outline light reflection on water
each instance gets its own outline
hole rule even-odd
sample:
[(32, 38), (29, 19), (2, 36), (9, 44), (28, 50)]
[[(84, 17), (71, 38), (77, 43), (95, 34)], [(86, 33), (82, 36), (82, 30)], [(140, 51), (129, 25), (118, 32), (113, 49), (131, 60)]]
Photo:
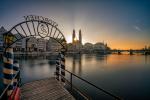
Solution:
[[(79, 55), (67, 55), (66, 60), (66, 69), (84, 78), (100, 87), (101, 87), (117, 95), (122, 97), (126, 100), (131, 100), (136, 99), (141, 100), (146, 99), (150, 99), (150, 94), (149, 96), (150, 90), (150, 56), (138, 55), (105, 55), (87, 54), (81, 55), (77, 54)], [(55, 65), (53, 61), (54, 60), (57, 58), (52, 56), (49, 57), (42, 56), (38, 57), (28, 57), (23, 58), (23, 57), (19, 58), (20, 60), (21, 70), (21, 74), (23, 83), (31, 81), (50, 77), (54, 75), (55, 69)], [(101, 92), (100, 92), (79, 80), (75, 78), (73, 78), (73, 82), (74, 84), (82, 89), (86, 90), (88, 94), (90, 94), (95, 100), (98, 99), (112, 99), (106, 95)], [(67, 72), (66, 75), (68, 75)]]
[[(92, 54), (94, 55), (84, 55), (80, 56), (80, 55), (71, 56), (67, 57), (66, 61), (68, 66), (67, 65), (67, 69), (73, 72), (78, 75), (79, 75), (93, 83), (107, 90), (124, 98), (124, 99), (128, 99), (132, 100), (134, 99), (143, 100), (143, 98), (148, 99), (150, 99), (150, 94), (149, 96), (150, 90), (150, 56), (138, 55), (110, 55), (106, 56), (100, 55), (96, 55)], [(106, 99), (105, 95), (103, 98), (103, 95), (97, 96), (99, 92), (95, 92), (94, 88), (92, 92), (92, 86), (91, 88), (87, 87), (88, 89), (88, 93), (93, 95), (93, 98), (98, 99), (96, 98), (102, 99)], [(81, 82), (75, 81), (75, 84), (82, 88), (85, 87), (85, 83), (81, 84)]]

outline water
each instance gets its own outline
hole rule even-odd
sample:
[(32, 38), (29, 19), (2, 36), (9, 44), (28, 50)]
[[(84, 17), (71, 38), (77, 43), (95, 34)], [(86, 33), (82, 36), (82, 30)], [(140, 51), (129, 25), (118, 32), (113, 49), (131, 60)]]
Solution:
[[(105, 55), (88, 54), (84, 54), (82, 55), (68, 55), (66, 58), (66, 69), (80, 76), (85, 79), (102, 88), (112, 93), (121, 97), (126, 100), (150, 100), (150, 56), (140, 55), (109, 55), (105, 56)], [(20, 59), (21, 71), (22, 82), (25, 83), (31, 81), (50, 77), (54, 75), (55, 67), (53, 60), (57, 57), (53, 56), (48, 56), (50, 57), (43, 56), (39, 56), (41, 57), (21, 57), (17, 59)], [(73, 81), (74, 85), (78, 87), (82, 90), (86, 91), (86, 93), (90, 95), (94, 100), (100, 99), (105, 100), (112, 100), (112, 98), (111, 97), (83, 82), (78, 79), (73, 77)], [(2, 65), (2, 61), (0, 65), (1, 67)], [(66, 73), (67, 77), (69, 74)], [(0, 71), (2, 71), (1, 68)]]

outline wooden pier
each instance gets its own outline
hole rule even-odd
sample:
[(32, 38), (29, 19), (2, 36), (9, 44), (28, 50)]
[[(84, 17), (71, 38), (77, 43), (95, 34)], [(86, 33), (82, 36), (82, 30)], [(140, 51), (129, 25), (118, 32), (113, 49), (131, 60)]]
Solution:
[(21, 87), (21, 100), (75, 100), (75, 98), (64, 88), (62, 84), (53, 77), (51, 78), (49, 78), (35, 81), (27, 83), (22, 86)]

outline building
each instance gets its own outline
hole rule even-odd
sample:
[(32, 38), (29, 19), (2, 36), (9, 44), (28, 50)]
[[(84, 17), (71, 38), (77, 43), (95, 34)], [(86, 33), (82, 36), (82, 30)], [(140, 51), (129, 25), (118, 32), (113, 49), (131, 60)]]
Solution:
[(99, 42), (95, 44), (94, 45), (94, 50), (106, 50), (106, 47), (104, 43), (100, 42)]
[(68, 51), (75, 52), (81, 52), (82, 46), (82, 37), (81, 30), (79, 30), (79, 37), (78, 35), (79, 39), (79, 41), (76, 36), (75, 30), (73, 30), (72, 37), (72, 44), (68, 44)]
[(74, 51), (73, 44), (72, 43), (68, 43), (67, 45), (67, 49), (69, 52), (73, 52)]
[(72, 39), (72, 43), (75, 43), (76, 39), (76, 36), (74, 28), (73, 30)]
[[(24, 39), (26, 38), (22, 39), (18, 41), (17, 41), (12, 45), (13, 49), (14, 52), (19, 51), (25, 51), (26, 45), (26, 39)], [(3, 51), (4, 39), (3, 41), (4, 36), (3, 38), (5, 32), (7, 32), (7, 30), (3, 27), (1, 27), (0, 30), (0, 51)], [(13, 34), (16, 36), (14, 37), (18, 37), (21, 35), (17, 34)], [(23, 34), (22, 37), (24, 37)]]
[[(15, 52), (22, 51), (20, 52), (25, 52), (26, 50), (26, 38), (24, 38), (20, 40), (16, 41), (13, 45), (13, 51)], [(22, 35), (23, 38), (24, 36), (25, 35), (19, 34), (21, 35), (17, 34), (15, 34), (14, 33), (15, 37), (20, 37), (18, 36)]]
[(107, 46), (107, 42), (106, 44), (103, 42), (98, 42), (94, 44), (90, 43), (85, 43), (83, 46), (83, 51), (86, 53), (100, 53), (105, 54), (106, 53), (111, 49)]
[(2, 26), (0, 29), (0, 52), (4, 51), (3, 50), (3, 42), (4, 44), (3, 40), (4, 42), (3, 37), (4, 33), (8, 31)]
[(95, 46), (91, 43), (85, 43), (83, 47), (83, 51), (86, 53), (92, 53), (93, 51), (93, 47)]
[(33, 52), (38, 51), (38, 46), (37, 45), (38, 41), (37, 41), (36, 37), (29, 37), (31, 38), (27, 38), (26, 41), (26, 48), (27, 52)]
[(42, 38), (38, 38), (37, 41), (37, 45), (38, 51), (42, 52), (46, 51), (46, 40)]
[(79, 31), (79, 40), (77, 39), (76, 34), (74, 29), (73, 28), (72, 40), (72, 44), (78, 44), (82, 45), (82, 37), (81, 28)]
[(82, 37), (81, 28), (79, 31), (79, 42), (82, 46)]
[(57, 41), (51, 38), (48, 40), (47, 41), (46, 46), (46, 50), (52, 52), (58, 52), (62, 47)]

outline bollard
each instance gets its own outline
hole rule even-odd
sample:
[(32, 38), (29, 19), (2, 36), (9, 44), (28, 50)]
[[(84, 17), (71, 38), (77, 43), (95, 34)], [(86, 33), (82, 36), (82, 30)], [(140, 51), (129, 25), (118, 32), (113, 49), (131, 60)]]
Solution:
[(3, 82), (5, 87), (8, 87), (6, 86), (10, 84), (10, 86), (8, 88), (7, 92), (7, 96), (10, 96), (13, 90), (13, 59), (14, 59), (13, 55), (14, 57), (13, 52), (13, 48), (7, 48), (4, 53), (3, 56), (4, 65), (3, 72)]
[[(15, 76), (19, 70), (19, 65), (18, 61), (14, 61), (13, 68), (13, 76)], [(16, 87), (18, 82), (20, 81), (17, 79), (19, 77), (15, 77), (14, 81), (13, 79), (13, 83), (14, 89)]]
[(61, 62), (61, 73), (62, 77), (61, 75), (61, 81), (64, 82), (65, 82), (65, 78), (64, 80), (65, 76), (65, 53), (62, 49), (61, 54), (61, 60), (60, 58)]
[(58, 57), (56, 60), (56, 78), (59, 82), (60, 69), (60, 61)]

